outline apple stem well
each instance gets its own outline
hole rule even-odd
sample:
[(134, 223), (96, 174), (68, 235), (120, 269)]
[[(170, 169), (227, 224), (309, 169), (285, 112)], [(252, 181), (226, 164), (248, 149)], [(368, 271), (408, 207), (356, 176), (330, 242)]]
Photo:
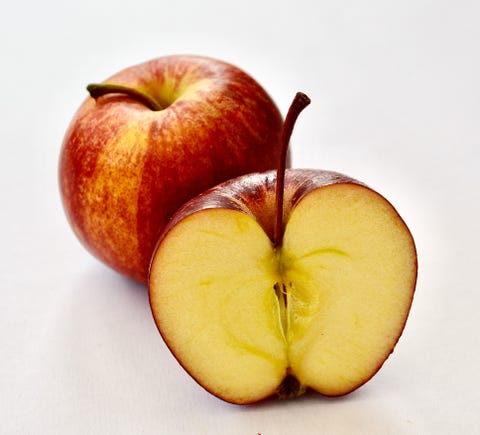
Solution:
[(92, 98), (97, 99), (102, 96), (110, 94), (120, 94), (128, 96), (143, 104), (153, 111), (161, 111), (170, 105), (166, 103), (160, 103), (149, 95), (141, 90), (131, 87), (117, 84), (105, 83), (99, 84), (90, 84), (87, 86), (87, 90)]
[(299, 115), (311, 102), (310, 98), (305, 94), (301, 92), (297, 92), (291, 104), (286, 116), (282, 130), (281, 147), (280, 160), (277, 168), (276, 187), (276, 220), (274, 230), (274, 237), (273, 241), (274, 247), (278, 247), (281, 245), (283, 237), (283, 214), (284, 192), (286, 166), (289, 143), (294, 126)]

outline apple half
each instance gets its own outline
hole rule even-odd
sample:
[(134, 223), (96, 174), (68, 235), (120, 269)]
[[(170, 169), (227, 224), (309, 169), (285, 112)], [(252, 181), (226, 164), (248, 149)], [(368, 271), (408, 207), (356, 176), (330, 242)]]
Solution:
[(276, 394), (283, 398), (299, 396), (308, 388), (328, 396), (338, 396), (351, 392), (369, 380), (380, 368), (392, 351), (402, 332), (411, 306), (417, 276), (417, 257), (413, 238), (402, 218), (386, 199), (360, 182), (336, 172), (294, 169), (286, 170), (249, 174), (226, 182), (189, 201), (173, 217), (158, 243), (150, 266), (149, 293), (151, 307), (156, 324), (165, 342), (179, 362), (195, 380), (207, 390), (225, 401), (241, 404), (253, 403)]

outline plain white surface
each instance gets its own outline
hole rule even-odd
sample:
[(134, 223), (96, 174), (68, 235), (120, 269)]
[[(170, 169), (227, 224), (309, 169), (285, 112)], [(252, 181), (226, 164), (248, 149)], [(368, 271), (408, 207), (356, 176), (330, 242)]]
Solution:
[[(1, 241), (0, 388), (0, 434), (295, 434), (477, 434), (480, 427), (480, 368), (478, 256), (480, 207), (478, 166), (480, 141), (480, 4), (476, 1), (284, 1), (280, 0), (231, 2), (210, 0), (177, 2), (138, 0), (133, 2), (34, 0), (10, 3), (0, 16), (1, 87), (0, 108)], [(107, 269), (84, 250), (68, 226), (61, 207), (57, 185), (58, 154), (65, 129), (86, 94), (85, 84), (101, 80), (125, 67), (156, 57), (176, 53), (203, 54), (227, 60), (245, 69), (264, 85), (284, 114), (296, 90), (305, 91), (314, 101), (298, 121), (292, 142), (294, 166), (334, 169), (362, 180), (387, 197), (404, 217), (416, 239), (419, 257), (419, 280), (410, 320), (393, 355), (372, 381), (350, 396), (333, 400), (310, 394), (296, 401), (267, 403), (246, 407), (231, 406), (208, 394), (187, 376), (168, 352), (152, 322), (145, 288)]]

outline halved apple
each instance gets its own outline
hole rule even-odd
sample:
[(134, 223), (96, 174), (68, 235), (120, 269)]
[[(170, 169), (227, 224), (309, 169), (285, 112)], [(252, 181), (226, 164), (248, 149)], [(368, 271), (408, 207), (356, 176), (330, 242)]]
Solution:
[[(158, 328), (167, 345), (180, 363), (195, 380), (211, 393), (229, 402), (242, 404), (255, 402), (275, 394), (281, 397), (294, 397), (311, 388), (325, 395), (336, 396), (352, 392), (376, 373), (392, 351), (403, 330), (411, 304), (416, 281), (417, 261), (414, 241), (406, 225), (393, 207), (385, 198), (361, 183), (335, 172), (283, 168), (281, 174), (274, 171), (243, 176), (217, 186), (184, 205), (175, 215), (158, 243), (150, 268), (149, 291), (151, 307)], [(281, 208), (279, 212), (278, 176), (283, 179)]]

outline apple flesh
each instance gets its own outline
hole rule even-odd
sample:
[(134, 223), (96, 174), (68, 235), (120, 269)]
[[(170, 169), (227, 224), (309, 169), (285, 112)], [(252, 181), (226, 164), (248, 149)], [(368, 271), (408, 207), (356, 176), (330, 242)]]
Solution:
[[(105, 81), (112, 87), (105, 96), (98, 92), (99, 86), (88, 87), (96, 99), (88, 97), (76, 113), (66, 133), (61, 152), (59, 168), (59, 181), (62, 200), (69, 221), (76, 235), (89, 251), (105, 263), (126, 276), (142, 282), (147, 282), (150, 259), (157, 240), (172, 214), (187, 200), (225, 180), (247, 173), (275, 168), (280, 151), (280, 140), (283, 120), (274, 102), (255, 80), (237, 67), (218, 60), (196, 56), (167, 56), (122, 70)], [(122, 87), (132, 90), (127, 95)]]
[(179, 362), (196, 381), (211, 393), (226, 401), (239, 404), (253, 403), (276, 394), (282, 397), (296, 397), (309, 388), (328, 396), (338, 396), (351, 392), (366, 382), (378, 371), (393, 349), (403, 330), (412, 301), (416, 281), (417, 259), (413, 238), (401, 217), (386, 199), (360, 182), (335, 172), (292, 169), (285, 172), (282, 241), (274, 245), (274, 225), (276, 213), (275, 188), (277, 175), (275, 171), (246, 175), (219, 185), (185, 204), (174, 216), (160, 239), (152, 259), (149, 282), (149, 298), (154, 319), (165, 342)]

